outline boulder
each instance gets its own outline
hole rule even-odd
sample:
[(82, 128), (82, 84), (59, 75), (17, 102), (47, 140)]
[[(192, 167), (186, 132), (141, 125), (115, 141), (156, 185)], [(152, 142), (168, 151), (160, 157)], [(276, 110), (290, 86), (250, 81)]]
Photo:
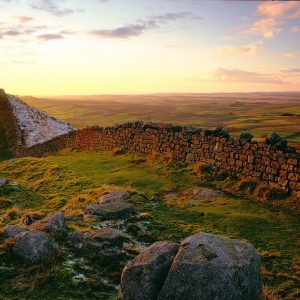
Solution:
[(126, 236), (119, 231), (115, 229), (107, 227), (105, 228), (103, 228), (92, 234), (91, 236), (95, 241), (104, 243), (105, 244), (112, 246), (122, 246), (123, 244), (123, 242), (128, 241), (129, 237)]
[(113, 203), (94, 204), (87, 207), (86, 206), (85, 212), (91, 214), (98, 215), (101, 219), (105, 220), (123, 218), (136, 213), (136, 210), (134, 206), (130, 204), (123, 202), (111, 202)]
[(12, 247), (12, 252), (16, 255), (28, 262), (35, 263), (42, 261), (56, 254), (58, 250), (58, 244), (46, 233), (41, 231), (35, 230), (29, 230), (31, 231), (26, 231), (18, 234), (14, 239), (14, 243)]
[(201, 299), (205, 300), (212, 299), (228, 299), (235, 300), (250, 299), (252, 300), (261, 299), (262, 293), (262, 285), (260, 273), (260, 257), (252, 245), (248, 243), (241, 241), (206, 233), (199, 233), (185, 239), (182, 243), (179, 250), (173, 262), (162, 289), (159, 294), (158, 299), (163, 300), (172, 299), (188, 299), (192, 300)]
[(27, 229), (23, 227), (14, 225), (8, 225), (4, 227), (3, 232), (4, 233), (2, 233), (5, 238), (10, 238), (14, 237), (20, 233), (23, 232), (25, 232)]
[(160, 241), (155, 243), (143, 251), (130, 263), (123, 270), (121, 278), (121, 291), (125, 300), (148, 300), (156, 299), (164, 283), (173, 260), (178, 250), (179, 245), (166, 242)]
[(101, 204), (117, 202), (121, 202), (122, 201), (130, 196), (130, 193), (126, 191), (114, 191), (116, 192), (109, 193), (102, 196), (101, 195), (100, 202)]
[(240, 136), (240, 141), (242, 145), (244, 145), (250, 142), (251, 142), (251, 141), (253, 137), (254, 136), (250, 133), (242, 133)]
[(35, 222), (32, 224), (30, 228), (33, 229), (44, 231), (46, 231), (50, 233), (58, 233), (65, 232), (66, 229), (65, 224), (65, 220), (64, 216), (62, 212), (57, 212), (54, 214), (50, 215), (43, 219)]

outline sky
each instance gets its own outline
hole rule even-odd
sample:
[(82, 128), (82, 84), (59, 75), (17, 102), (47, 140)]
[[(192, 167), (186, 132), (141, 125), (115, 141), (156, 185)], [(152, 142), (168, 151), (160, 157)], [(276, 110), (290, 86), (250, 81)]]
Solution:
[(300, 91), (300, 1), (293, 1), (169, 0), (0, 0), (0, 87), (13, 94), (42, 96), (65, 95), (172, 93), (221, 92)]

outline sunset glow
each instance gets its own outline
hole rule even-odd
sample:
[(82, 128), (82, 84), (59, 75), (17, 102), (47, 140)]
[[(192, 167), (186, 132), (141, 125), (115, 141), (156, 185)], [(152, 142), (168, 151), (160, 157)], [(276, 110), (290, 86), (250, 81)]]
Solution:
[(300, 80), (300, 2), (296, 1), (208, 1), (186, 0), (155, 0), (151, 1), (131, 0), (0, 0), (1, 17), (0, 22), (0, 86), (12, 93), (22, 95), (53, 95), (147, 93), (174, 92), (232, 92), (263, 91), (299, 91)]

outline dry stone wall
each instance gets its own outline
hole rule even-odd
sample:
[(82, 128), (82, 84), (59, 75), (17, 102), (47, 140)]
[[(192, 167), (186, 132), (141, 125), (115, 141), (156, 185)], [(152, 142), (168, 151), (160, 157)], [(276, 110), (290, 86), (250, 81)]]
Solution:
[(245, 178), (255, 182), (264, 184), (291, 191), (300, 191), (300, 162), (299, 153), (292, 153), (291, 149), (285, 148), (279, 150), (276, 146), (263, 142), (246, 142), (230, 137), (225, 131), (216, 137), (213, 131), (202, 133), (198, 129), (186, 127), (172, 126), (164, 126), (160, 127), (154, 124), (144, 125), (141, 121), (102, 129), (97, 127), (83, 129), (54, 139), (45, 143), (26, 149), (18, 149), (18, 156), (34, 156), (38, 157), (59, 152), (60, 150), (68, 148), (80, 151), (96, 151), (111, 150), (120, 148), (130, 153), (145, 155), (155, 153), (159, 155), (169, 155), (175, 160), (192, 163), (202, 160), (210, 160), (217, 169), (240, 179)]

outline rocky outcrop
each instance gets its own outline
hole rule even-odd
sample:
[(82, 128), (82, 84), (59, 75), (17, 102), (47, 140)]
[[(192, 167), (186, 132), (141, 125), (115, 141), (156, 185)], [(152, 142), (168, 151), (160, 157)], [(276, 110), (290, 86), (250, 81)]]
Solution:
[(160, 241), (155, 243), (145, 250), (139, 255), (129, 264), (124, 268), (121, 279), (121, 287), (124, 299), (125, 300), (138, 299), (149, 300), (156, 299), (163, 285), (175, 256), (180, 245), (166, 242)]
[[(252, 245), (248, 243), (241, 241), (206, 233), (199, 233), (185, 239), (181, 244), (178, 250), (174, 245), (171, 252), (167, 251), (168, 255), (161, 249), (166, 249), (168, 244), (158, 244), (156, 243), (145, 250), (123, 270), (121, 281), (121, 290), (125, 300), (151, 299), (168, 300), (187, 299), (191, 300), (196, 299), (208, 300), (210, 299), (255, 300), (262, 299), (262, 285), (260, 273), (260, 257)], [(165, 268), (160, 268), (163, 264)]]
[(58, 245), (49, 235), (44, 232), (36, 230), (32, 230), (28, 231), (22, 232), (15, 236), (13, 240), (12, 252), (19, 257), (24, 260), (31, 263), (36, 263), (44, 260), (54, 255), (58, 250)]

